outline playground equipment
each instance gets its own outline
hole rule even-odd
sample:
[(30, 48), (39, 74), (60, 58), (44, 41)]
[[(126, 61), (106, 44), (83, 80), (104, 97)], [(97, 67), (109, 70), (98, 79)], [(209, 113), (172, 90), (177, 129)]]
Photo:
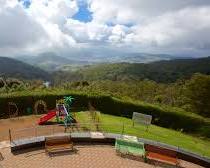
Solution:
[(72, 116), (70, 112), (70, 107), (74, 99), (73, 97), (69, 96), (65, 96), (63, 100), (64, 101), (58, 101), (56, 104), (56, 109), (54, 110), (50, 110), (46, 115), (42, 116), (38, 122), (39, 125), (45, 124), (46, 122), (55, 117), (56, 117), (56, 119), (57, 123), (61, 123), (65, 125), (66, 128), (67, 126), (67, 125), (72, 123), (76, 123), (76, 121)]
[[(42, 113), (47, 111), (47, 103), (46, 102), (42, 100), (39, 100), (35, 102), (34, 107), (34, 113), (37, 114)], [(40, 108), (41, 106), (41, 110)]]
[(8, 102), (8, 106), (9, 114), (10, 117), (14, 117), (18, 116), (19, 110), (18, 111), (18, 106), (13, 102)]

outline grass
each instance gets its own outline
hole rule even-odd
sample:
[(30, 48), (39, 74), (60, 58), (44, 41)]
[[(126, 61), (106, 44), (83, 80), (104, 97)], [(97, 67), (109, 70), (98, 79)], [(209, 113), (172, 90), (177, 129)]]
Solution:
[[(121, 134), (123, 129), (123, 124), (124, 126), (124, 134), (133, 135), (138, 137), (157, 141), (176, 146), (184, 149), (198, 154), (204, 156), (210, 157), (210, 140), (208, 139), (203, 139), (189, 135), (185, 134), (181, 132), (152, 125), (149, 127), (148, 132), (145, 126), (139, 125), (132, 126), (132, 120), (124, 117), (120, 117), (104, 114), (101, 113), (100, 118), (100, 122), (101, 126), (99, 127), (101, 131), (104, 131), (113, 133), (117, 133)], [(89, 112), (79, 112), (75, 114), (77, 119), (80, 123), (89, 123), (90, 121), (90, 117)]]

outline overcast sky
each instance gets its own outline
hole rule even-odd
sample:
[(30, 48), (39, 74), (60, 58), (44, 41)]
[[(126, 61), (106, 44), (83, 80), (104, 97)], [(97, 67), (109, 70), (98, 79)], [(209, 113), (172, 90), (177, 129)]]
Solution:
[[(0, 55), (8, 55), (12, 56), (24, 54), (35, 55), (39, 53), (52, 51), (60, 54), (64, 53), (66, 54), (81, 51), (87, 52), (97, 50), (98, 53), (120, 52), (140, 52), (177, 54), (185, 56), (206, 56), (210, 55), (210, 0), (0, 0)], [(68, 55), (73, 57), (73, 54)]]

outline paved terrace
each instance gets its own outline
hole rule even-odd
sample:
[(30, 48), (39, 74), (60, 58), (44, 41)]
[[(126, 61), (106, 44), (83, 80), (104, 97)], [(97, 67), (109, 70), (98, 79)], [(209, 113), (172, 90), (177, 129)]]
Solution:
[[(154, 168), (155, 166), (147, 164), (143, 162), (124, 158), (117, 156), (115, 150), (113, 146), (105, 145), (92, 145), (94, 146), (86, 145), (78, 145), (74, 147), (76, 148), (76, 152), (62, 153), (61, 154), (49, 157), (43, 149), (27, 150), (21, 152), (23, 153), (18, 153), (15, 155), (11, 153), (10, 148), (6, 148), (0, 149), (3, 159), (0, 163), (0, 168), (57, 168), (67, 168), (71, 167), (76, 168)], [(197, 165), (183, 161), (181, 161), (182, 166), (188, 168), (197, 168), (202, 167)]]
[(74, 146), (78, 150), (74, 153), (68, 152), (70, 153), (62, 153), (58, 155), (50, 157), (46, 155), (43, 149), (39, 149), (32, 151), (26, 151), (21, 154), (13, 155), (8, 147), (0, 150), (5, 160), (0, 161), (0, 167), (7, 168), (67, 168), (71, 167), (76, 168), (140, 168), (138, 167), (145, 168), (151, 168), (155, 166), (147, 164), (143, 162), (127, 159), (117, 156), (115, 150), (113, 146), (105, 145), (96, 145), (92, 146), (88, 145), (83, 146)]

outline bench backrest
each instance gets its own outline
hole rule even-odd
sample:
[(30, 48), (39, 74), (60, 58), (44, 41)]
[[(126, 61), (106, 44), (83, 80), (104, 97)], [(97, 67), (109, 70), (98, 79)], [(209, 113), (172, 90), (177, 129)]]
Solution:
[(69, 136), (56, 136), (52, 137), (46, 137), (45, 140), (45, 145), (51, 145), (62, 144), (66, 144), (71, 142), (71, 137)]
[(116, 139), (116, 145), (128, 146), (129, 147), (139, 148), (143, 150), (144, 150), (144, 143), (140, 142), (133, 142), (121, 139)]
[(152, 152), (168, 156), (173, 157), (177, 157), (177, 152), (169, 149), (159, 147), (152, 145), (150, 145), (146, 144), (145, 147), (146, 151), (151, 152)]

